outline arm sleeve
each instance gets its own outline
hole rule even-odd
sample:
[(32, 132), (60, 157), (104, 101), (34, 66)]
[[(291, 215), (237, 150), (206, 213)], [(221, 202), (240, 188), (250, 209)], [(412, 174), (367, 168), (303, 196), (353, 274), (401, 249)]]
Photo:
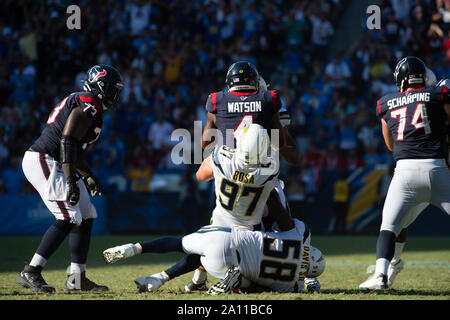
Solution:
[(216, 113), (216, 93), (212, 93), (208, 96), (205, 107), (206, 111), (214, 114)]
[(85, 96), (80, 96), (75, 99), (75, 100), (80, 108), (93, 119), (94, 119), (102, 114), (102, 110), (101, 107), (95, 99), (91, 97)]
[(277, 90), (271, 90), (269, 91), (271, 96), (272, 104), (274, 111), (278, 112), (281, 108), (282, 106), (282, 102), (281, 97)]
[(441, 93), (440, 91), (441, 101), (445, 104), (449, 104), (450, 102), (450, 91), (448, 87), (444, 86), (442, 87), (441, 88)]
[(382, 117), (382, 113), (381, 102), (380, 100), (377, 100), (376, 113), (376, 114), (378, 117)]

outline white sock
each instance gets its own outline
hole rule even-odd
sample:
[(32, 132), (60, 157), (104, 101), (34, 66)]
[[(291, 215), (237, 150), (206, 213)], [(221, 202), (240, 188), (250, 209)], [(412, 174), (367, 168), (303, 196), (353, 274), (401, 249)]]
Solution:
[(70, 266), (70, 272), (71, 274), (84, 272), (86, 269), (86, 264), (82, 264), (74, 263), (72, 262)]
[(133, 245), (134, 254), (137, 255), (137, 254), (141, 254), (142, 252), (142, 245), (141, 247), (140, 243), (137, 243)]
[(47, 260), (41, 256), (39, 254), (35, 253), (32, 258), (31, 263), (30, 261), (29, 265), (34, 267), (38, 266), (42, 266), (42, 267), (46, 265)]
[(163, 280), (163, 283), (168, 282), (166, 281), (170, 280), (169, 276), (163, 271), (164, 272), (161, 272), (155, 275), (157, 277), (158, 277)]
[(380, 258), (376, 260), (376, 267), (375, 274), (381, 273), (385, 275), (387, 275), (389, 265), (390, 261), (384, 258)]
[(406, 243), (407, 242), (396, 242), (395, 245), (395, 250), (393, 258), (391, 261), (391, 263), (399, 262), (397, 261), (400, 260), (400, 257), (403, 251), (404, 247)]
[(207, 272), (202, 270), (198, 268), (194, 271), (194, 275), (192, 279), (192, 280), (194, 284), (204, 283), (206, 280), (207, 276)]

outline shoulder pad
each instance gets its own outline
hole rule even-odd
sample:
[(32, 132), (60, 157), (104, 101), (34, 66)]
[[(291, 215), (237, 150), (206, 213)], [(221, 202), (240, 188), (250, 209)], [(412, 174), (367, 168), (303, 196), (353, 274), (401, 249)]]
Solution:
[(81, 92), (73, 95), (74, 100), (84, 112), (92, 116), (92, 117), (96, 117), (102, 114), (102, 108), (98, 102), (91, 93), (87, 92)]

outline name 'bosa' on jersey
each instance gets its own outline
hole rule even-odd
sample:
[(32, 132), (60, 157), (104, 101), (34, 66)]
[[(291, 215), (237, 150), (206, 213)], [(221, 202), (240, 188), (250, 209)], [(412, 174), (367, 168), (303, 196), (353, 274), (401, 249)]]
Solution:
[(282, 101), (280, 96), (276, 90), (262, 91), (257, 91), (248, 93), (223, 90), (223, 91), (211, 93), (208, 97), (205, 108), (209, 112), (215, 114), (216, 118), (216, 126), (221, 134), (223, 140), (222, 143), (233, 149), (235, 145), (234, 139), (232, 134), (242, 125), (250, 123), (254, 123), (259, 124), (269, 131), (271, 128), (273, 115), (279, 111), (282, 106)]
[(235, 150), (231, 149), (226, 146), (217, 146), (211, 154), (211, 163), (213, 168), (214, 176), (216, 199), (216, 206), (213, 212), (213, 224), (230, 227), (234, 225), (240, 225), (252, 230), (254, 226), (260, 223), (264, 212), (265, 205), (270, 193), (273, 189), (279, 173), (279, 162), (272, 158), (268, 157), (267, 165), (263, 165), (255, 168), (245, 168), (239, 165), (235, 156)]
[(402, 159), (415, 159), (448, 158), (448, 148), (445, 136), (446, 129), (445, 124), (446, 115), (444, 110), (443, 105), (450, 102), (449, 90), (445, 87), (432, 86), (430, 87), (417, 89), (407, 92), (393, 93), (385, 96), (378, 100), (376, 114), (385, 120), (392, 134), (394, 141), (394, 146), (393, 155), (396, 161)]

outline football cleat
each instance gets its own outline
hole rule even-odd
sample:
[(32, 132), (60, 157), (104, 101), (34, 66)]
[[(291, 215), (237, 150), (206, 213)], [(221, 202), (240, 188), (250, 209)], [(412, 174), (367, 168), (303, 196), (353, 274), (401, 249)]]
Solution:
[(140, 277), (136, 279), (134, 281), (138, 288), (139, 292), (152, 292), (157, 290), (166, 282), (162, 277), (160, 273), (145, 277)]
[(381, 273), (376, 273), (371, 276), (364, 282), (360, 284), (359, 289), (366, 290), (379, 290), (386, 289), (388, 288), (387, 281), (387, 276)]
[(399, 272), (404, 268), (404, 264), (403, 260), (400, 259), (394, 263), (391, 262), (389, 265), (387, 276), (387, 284), (389, 287), (393, 285), (394, 280)]
[(134, 244), (128, 243), (130, 244), (126, 244), (107, 249), (103, 252), (103, 257), (106, 262), (110, 264), (114, 263), (119, 260), (128, 258), (138, 254)]
[(201, 291), (207, 291), (208, 289), (206, 285), (206, 281), (198, 284), (196, 284), (191, 280), (184, 288), (186, 292)]
[(108, 287), (103, 285), (99, 285), (94, 282), (90, 280), (86, 277), (86, 272), (84, 271), (80, 273), (69, 274), (68, 279), (67, 279), (64, 287), (64, 291), (68, 292), (79, 291), (108, 291), (109, 289)]
[(225, 278), (212, 286), (207, 292), (209, 294), (213, 295), (217, 295), (225, 293), (232, 293), (239, 286), (241, 282), (242, 276), (239, 269), (236, 267), (231, 267), (227, 272)]
[(43, 267), (39, 266), (33, 267), (35, 266), (26, 265), (16, 278), (16, 283), (22, 286), (22, 287), (29, 288), (36, 292), (51, 293), (55, 293), (55, 288), (47, 284), (43, 278), (41, 272)]

